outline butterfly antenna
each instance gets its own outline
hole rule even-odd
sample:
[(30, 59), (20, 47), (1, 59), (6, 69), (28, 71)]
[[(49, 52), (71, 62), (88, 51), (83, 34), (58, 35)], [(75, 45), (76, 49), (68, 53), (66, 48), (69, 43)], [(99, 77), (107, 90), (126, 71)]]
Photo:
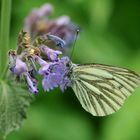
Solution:
[(80, 31), (80, 30), (79, 26), (76, 30), (75, 40), (74, 41), (71, 53), (70, 58), (71, 59), (74, 53), (74, 50), (77, 39), (78, 35)]

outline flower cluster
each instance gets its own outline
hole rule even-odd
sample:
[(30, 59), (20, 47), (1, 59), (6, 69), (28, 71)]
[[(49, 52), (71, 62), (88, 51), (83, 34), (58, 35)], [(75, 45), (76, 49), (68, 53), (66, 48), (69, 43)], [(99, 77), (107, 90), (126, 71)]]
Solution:
[(35, 76), (29, 73), (33, 70), (35, 69), (31, 68), (33, 69), (29, 69), (27, 65), (23, 60), (24, 56), (19, 55), (18, 56), (16, 51), (15, 51), (10, 50), (9, 53), (9, 60), (10, 64), (9, 68), (12, 73), (12, 74), (16, 75), (16, 79), (19, 81), (21, 76), (24, 76), (26, 82), (30, 92), (34, 93), (38, 93), (38, 90), (36, 84), (37, 86), (37, 80), (33, 77)]
[(68, 16), (64, 15), (56, 19), (49, 20), (49, 16), (52, 14), (53, 10), (53, 8), (51, 4), (45, 4), (39, 8), (34, 8), (25, 20), (24, 30), (27, 32), (28, 32), (32, 39), (36, 38), (37, 36), (42, 35), (49, 33), (51, 33), (51, 34), (61, 38), (65, 41), (67, 46), (71, 44), (74, 41), (75, 37), (75, 30), (77, 30), (77, 26), (71, 23), (70, 18)]
[[(60, 88), (63, 92), (69, 85), (70, 87), (70, 81), (67, 75), (68, 75), (69, 71), (69, 67), (67, 65), (69, 62), (69, 58), (67, 57), (57, 58), (57, 61), (52, 61), (48, 63), (40, 58), (39, 56), (35, 56), (35, 58), (34, 58), (36, 62), (40, 65), (40, 68), (38, 72), (39, 74), (43, 75), (42, 85), (45, 91), (47, 91), (51, 90), (55, 87), (60, 87)], [(54, 53), (55, 55), (55, 52)]]
[[(9, 53), (9, 68), (12, 74), (16, 76), (17, 83), (18, 82), (22, 80), (23, 78), (27, 85), (30, 92), (35, 94), (39, 92), (37, 87), (38, 81), (36, 77), (38, 77), (35, 75), (39, 74), (43, 76), (42, 85), (44, 90), (47, 91), (51, 90), (56, 87), (61, 87), (59, 88), (63, 91), (68, 87), (69, 87), (71, 83), (68, 74), (70, 72), (70, 68), (68, 64), (71, 63), (68, 57), (64, 56), (59, 56), (62, 55), (62, 52), (58, 50), (54, 50), (48, 47), (46, 44), (40, 43), (36, 46), (34, 46), (31, 42), (30, 37), (27, 32), (20, 31), (18, 39), (18, 45), (17, 50), (10, 50)], [(56, 36), (52, 35), (51, 37), (54, 39), (57, 39), (57, 43), (60, 44), (66, 42), (64, 40), (60, 39)], [(44, 38), (45, 39), (44, 41), (48, 40)]]
[(49, 20), (48, 17), (52, 12), (53, 8), (50, 4), (46, 4), (41, 7), (32, 11), (30, 15), (26, 18), (24, 30), (26, 31), (20, 31), (17, 41), (17, 49), (15, 50), (10, 50), (9, 53), (9, 68), (12, 74), (15, 75), (17, 82), (23, 81), (23, 78), (28, 88), (31, 93), (38, 93), (38, 89), (37, 87), (38, 83), (37, 76), (38, 74), (42, 76), (43, 77), (42, 84), (43, 89), (46, 91), (52, 90), (53, 88), (58, 87), (63, 91), (72, 84), (68, 76), (70, 71), (70, 64), (71, 62), (68, 57), (64, 56), (63, 55), (68, 45), (72, 43), (74, 38), (75, 38), (75, 29), (72, 29), (72, 25), (68, 16), (63, 16), (55, 20)]

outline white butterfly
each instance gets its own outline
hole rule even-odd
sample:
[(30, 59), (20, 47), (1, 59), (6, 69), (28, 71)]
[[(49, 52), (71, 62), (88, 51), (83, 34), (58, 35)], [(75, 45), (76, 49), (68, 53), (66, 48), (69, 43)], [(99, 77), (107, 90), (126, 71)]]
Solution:
[(120, 68), (112, 66), (97, 64), (92, 64), (78, 65), (72, 64), (71, 69), (70, 78), (72, 82), (71, 86), (75, 93), (83, 108), (90, 113), (95, 116), (103, 116), (111, 114), (115, 112), (120, 109), (120, 108), (123, 104), (126, 98), (131, 95), (131, 94), (140, 82), (140, 76), (134, 72), (130, 70), (122, 68)]

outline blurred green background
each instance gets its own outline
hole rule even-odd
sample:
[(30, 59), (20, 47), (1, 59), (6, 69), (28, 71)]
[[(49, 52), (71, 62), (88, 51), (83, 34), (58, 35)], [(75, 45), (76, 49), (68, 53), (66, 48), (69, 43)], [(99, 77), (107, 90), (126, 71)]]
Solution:
[[(43, 0), (12, 0), (12, 8), (11, 31), (10, 40), (11, 48), (16, 48), (16, 40), (18, 33), (21, 29), (23, 27), (24, 19), (29, 13), (33, 7), (38, 7), (47, 2), (52, 3), (55, 10), (51, 18), (63, 15), (69, 15), (73, 21), (81, 26), (80, 38), (77, 40), (73, 58), (73, 62), (78, 63), (101, 63), (124, 67), (132, 69), (139, 73), (140, 73), (140, 0), (60, 0), (49, 0), (51, 1)], [(40, 86), (40, 93), (36, 96), (36, 100), (32, 105), (28, 111), (28, 118), (25, 120), (21, 129), (8, 135), (7, 140), (133, 140), (140, 140), (140, 136), (139, 132), (140, 128), (140, 86), (134, 93), (134, 95), (127, 100), (121, 110), (114, 114), (106, 117), (96, 117), (92, 116), (83, 109), (71, 89), (69, 89), (64, 93), (57, 89), (49, 93), (44, 93)]]

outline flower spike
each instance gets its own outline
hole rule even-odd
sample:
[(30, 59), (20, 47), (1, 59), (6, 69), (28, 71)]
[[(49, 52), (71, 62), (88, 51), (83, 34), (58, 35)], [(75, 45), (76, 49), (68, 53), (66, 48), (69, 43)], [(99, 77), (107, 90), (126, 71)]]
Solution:
[(26, 19), (24, 29), (19, 33), (17, 41), (17, 49), (15, 50), (10, 50), (9, 53), (9, 68), (12, 74), (16, 77), (17, 81), (17, 82), (26, 81), (27, 86), (30, 92), (36, 94), (38, 93), (37, 82), (38, 82), (37, 77), (38, 74), (42, 76), (42, 86), (44, 90), (45, 91), (49, 91), (57, 87), (58, 87), (63, 91), (72, 84), (69, 77), (70, 67), (68, 64), (70, 63), (70, 59), (68, 57), (64, 57), (64, 55), (68, 52), (69, 48), (67, 46), (73, 43), (75, 36), (75, 30), (72, 29), (70, 18), (67, 16), (62, 16), (56, 19), (49, 20), (48, 16), (53, 12), (53, 8), (51, 4), (46, 4), (38, 8), (34, 9), (29, 15)]

